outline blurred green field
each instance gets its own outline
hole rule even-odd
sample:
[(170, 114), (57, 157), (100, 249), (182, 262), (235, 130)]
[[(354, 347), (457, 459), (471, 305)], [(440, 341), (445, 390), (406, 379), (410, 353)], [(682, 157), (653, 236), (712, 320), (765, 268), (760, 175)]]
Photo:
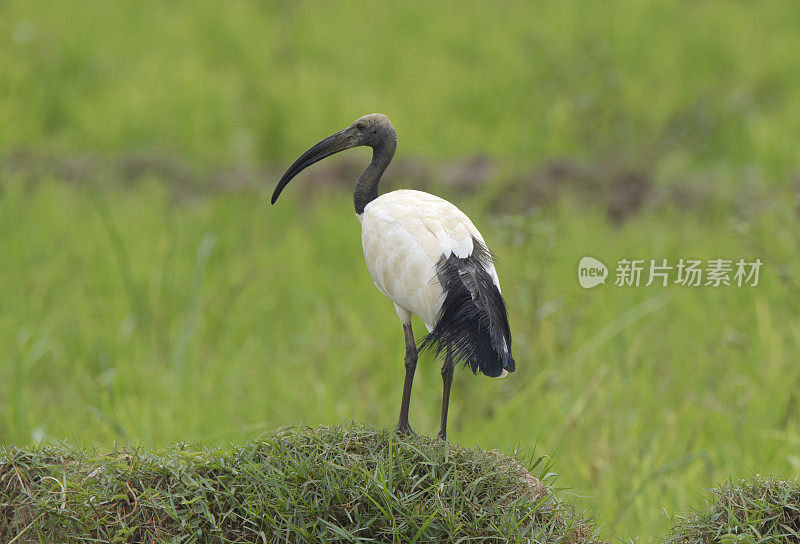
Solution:
[[(669, 513), (700, 503), (702, 490), (732, 476), (776, 473), (788, 478), (800, 475), (800, 365), (800, 282), (797, 150), (800, 146), (800, 10), (794, 2), (663, 2), (455, 4), (277, 3), (52, 3), (11, 1), (0, 6), (0, 377), (0, 442), (18, 445), (66, 440), (108, 449), (127, 442), (160, 448), (176, 441), (239, 442), (288, 423), (320, 424), (356, 420), (379, 426), (395, 424), (401, 391), (403, 336), (391, 303), (375, 290), (365, 269), (348, 179), (333, 180), (343, 188), (314, 195), (307, 176), (295, 180), (275, 208), (266, 203), (275, 178), (234, 190), (202, 173), (221, 167), (259, 172), (282, 166), (319, 139), (371, 110), (388, 113), (399, 133), (398, 157), (440, 162), (486, 153), (497, 166), (487, 185), (472, 193), (434, 178), (430, 184), (472, 216), (494, 252), (508, 304), (519, 372), (500, 382), (458, 371), (451, 406), (451, 439), (464, 445), (552, 454), (562, 484), (606, 526), (605, 535), (648, 540), (666, 531)], [(575, 267), (585, 254), (613, 265), (621, 258), (760, 258), (764, 263), (758, 287), (578, 287)], [(546, 203), (525, 199), (503, 206), (504, 188), (525, 186), (525, 173), (562, 156), (602, 172), (635, 172), (661, 197), (643, 202), (618, 225), (608, 219), (606, 186), (615, 176), (599, 174), (592, 194), (575, 179), (555, 188)], [(440, 387), (439, 367), (425, 357), (417, 374), (410, 416), (416, 431), (432, 434), (437, 428)], [(122, 176), (112, 165), (132, 155), (191, 165), (185, 177), (146, 169)], [(416, 185), (418, 178), (400, 172), (383, 189)]]
[(795, 173), (800, 124), (799, 4), (777, 0), (754, 3), (718, 1), (508, 2), (408, 2), (399, 7), (367, 2), (146, 2), (123, 3), (11, 1), (2, 5), (0, 63), (0, 139), (6, 147), (97, 153), (142, 149), (179, 155), (207, 163), (291, 159), (316, 132), (327, 134), (368, 111), (388, 114), (399, 132), (401, 152), (438, 158), (488, 152), (514, 163), (530, 164), (554, 156), (625, 161), (669, 177), (693, 169), (734, 169), (755, 165), (776, 183)]

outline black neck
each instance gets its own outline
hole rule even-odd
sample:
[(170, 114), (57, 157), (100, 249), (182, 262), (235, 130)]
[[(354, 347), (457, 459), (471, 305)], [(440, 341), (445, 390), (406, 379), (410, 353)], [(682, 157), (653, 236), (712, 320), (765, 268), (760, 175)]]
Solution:
[(380, 144), (373, 147), (373, 155), (372, 162), (364, 171), (356, 182), (353, 195), (356, 213), (361, 214), (367, 204), (378, 197), (378, 188), (381, 177), (391, 161), (396, 149), (396, 136), (393, 134), (383, 140)]

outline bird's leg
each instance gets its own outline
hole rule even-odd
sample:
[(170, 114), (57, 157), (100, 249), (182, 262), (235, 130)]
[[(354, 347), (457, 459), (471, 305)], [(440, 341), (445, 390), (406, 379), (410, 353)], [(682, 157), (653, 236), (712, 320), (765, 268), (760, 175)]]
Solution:
[(397, 431), (402, 434), (413, 434), (413, 431), (409, 423), (408, 418), (411, 390), (418, 358), (417, 348), (414, 339), (411, 323), (403, 324), (405, 336), (406, 352), (404, 361), (405, 369), (405, 377), (402, 400), (399, 419), (397, 427)]
[(450, 392), (453, 377), (454, 367), (454, 361), (452, 355), (450, 346), (446, 347), (445, 360), (442, 366), (441, 371), (443, 382), (443, 392), (441, 418), (440, 430), (438, 434), (439, 439), (446, 441), (447, 432), (446, 431)]

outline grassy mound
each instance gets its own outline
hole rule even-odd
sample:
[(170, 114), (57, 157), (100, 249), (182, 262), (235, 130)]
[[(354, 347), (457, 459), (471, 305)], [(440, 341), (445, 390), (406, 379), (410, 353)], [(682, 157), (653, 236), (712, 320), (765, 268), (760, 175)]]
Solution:
[(676, 518), (672, 531), (663, 542), (671, 544), (795, 544), (800, 542), (800, 484), (797, 480), (789, 481), (757, 477), (750, 480), (734, 483), (730, 482), (713, 491), (707, 509)]
[(106, 454), (50, 446), (34, 449), (0, 449), (0, 542), (37, 542), (322, 542), (430, 542), (465, 541), (494, 542), (596, 542), (596, 528), (575, 509), (557, 499), (547, 487), (516, 460), (496, 453), (465, 449), (420, 437), (397, 437), (394, 433), (361, 427), (326, 428), (289, 430), (246, 445), (217, 450), (182, 445), (156, 455), (134, 448)]

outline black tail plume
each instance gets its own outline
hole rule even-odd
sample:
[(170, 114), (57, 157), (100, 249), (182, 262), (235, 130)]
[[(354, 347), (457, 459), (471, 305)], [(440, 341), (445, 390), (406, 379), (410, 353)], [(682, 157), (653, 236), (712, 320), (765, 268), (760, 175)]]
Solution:
[(449, 345), (453, 351), (455, 359), (467, 366), (475, 373), (479, 370), (489, 377), (499, 377), (504, 371), (515, 372), (515, 362), (511, 354), (511, 337), (505, 302), (486, 267), (492, 262), (491, 254), (481, 242), (473, 238), (473, 253), (464, 259), (452, 255), (448, 258), (442, 256), (437, 265), (437, 276), (446, 295), (435, 327), (420, 345), (419, 349), (433, 348), (437, 357)]

